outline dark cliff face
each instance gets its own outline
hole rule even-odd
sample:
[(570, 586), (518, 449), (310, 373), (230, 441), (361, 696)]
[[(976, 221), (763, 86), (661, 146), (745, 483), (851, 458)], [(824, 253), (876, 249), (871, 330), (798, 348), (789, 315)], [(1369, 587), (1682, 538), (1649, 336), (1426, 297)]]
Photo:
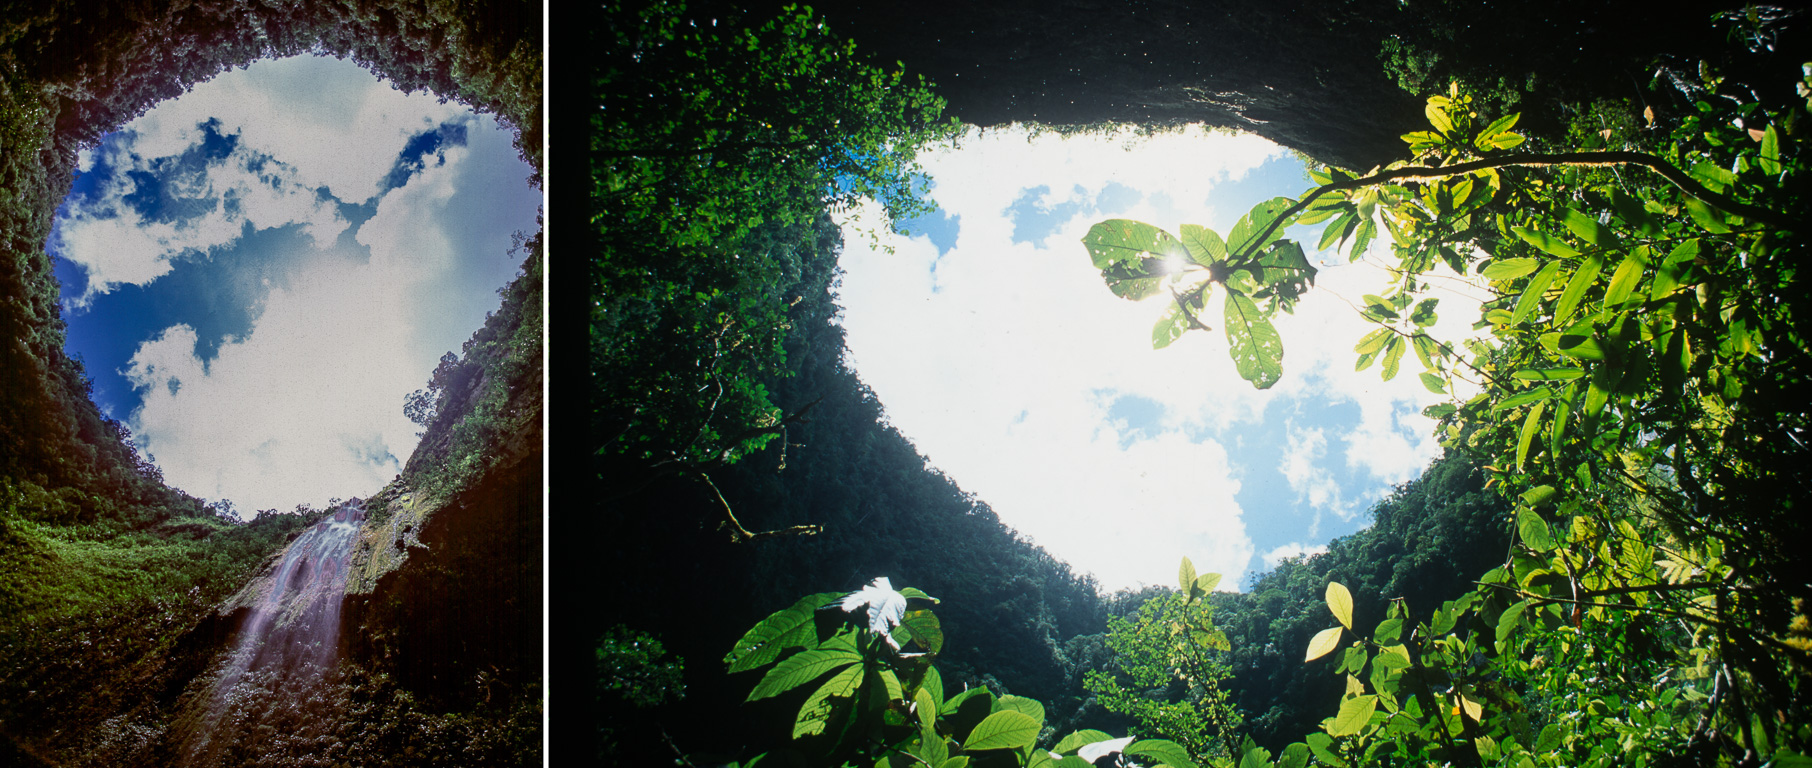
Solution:
[[(1399, 77), (1426, 96), (1458, 77), (1473, 88), (1495, 91), (1493, 109), (1525, 112), (1522, 130), (1555, 135), (1564, 133), (1565, 105), (1603, 98), (1630, 100), (1640, 114), (1645, 89), (1663, 67), (1692, 71), (1702, 57), (1714, 61), (1748, 34), (1739, 4), (1715, 0), (1663, 11), (1649, 3), (1530, 0), (1523, 2), (1353, 2), (1345, 0), (1011, 0), (895, 2), (888, 0), (826, 0), (810, 4), (830, 25), (880, 62), (897, 63), (934, 81), (952, 114), (969, 123), (992, 127), (1019, 121), (1061, 126), (1130, 121), (1147, 125), (1194, 122), (1250, 131), (1325, 163), (1360, 171), (1403, 158), (1402, 134), (1424, 126), (1422, 98), (1403, 89)], [(729, 9), (747, 5), (722, 0), (691, 4), (698, 20), (732, 16)], [(1763, 14), (1788, 18), (1773, 27), (1803, 41), (1789, 10), (1774, 7)], [(777, 12), (784, 2), (761, 2), (755, 17)], [(1788, 37), (1775, 37), (1776, 51), (1792, 50)]]
[(1279, 2), (1192, 2), (1188, 0), (1011, 0), (905, 3), (876, 0), (833, 0), (812, 4), (836, 30), (851, 37), (880, 62), (902, 62), (909, 73), (924, 74), (950, 102), (950, 112), (968, 123), (990, 127), (1020, 121), (1059, 125), (1125, 122), (1152, 124), (1196, 122), (1251, 131), (1325, 161), (1361, 169), (1397, 158), (1403, 126), (1420, 118), (1421, 101), (1400, 90), (1377, 66), (1378, 41), (1395, 15), (1376, 15), (1382, 5), (1355, 12), (1347, 3), (1306, 0)]

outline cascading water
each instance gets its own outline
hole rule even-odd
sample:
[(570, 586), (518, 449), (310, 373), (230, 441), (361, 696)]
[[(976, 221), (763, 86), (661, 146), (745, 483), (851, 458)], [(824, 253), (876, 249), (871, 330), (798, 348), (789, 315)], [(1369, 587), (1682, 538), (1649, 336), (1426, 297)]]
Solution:
[(284, 709), (298, 706), (297, 697), (308, 695), (333, 669), (338, 660), (341, 610), (349, 560), (366, 512), (364, 502), (354, 498), (292, 540), (268, 579), (257, 582), (260, 593), (249, 597), (251, 611), (240, 628), (233, 649), (215, 681), (186, 754), (185, 766), (238, 765), (247, 751), (255, 753), (262, 747), (256, 743), (281, 730), (271, 726), (288, 718)]

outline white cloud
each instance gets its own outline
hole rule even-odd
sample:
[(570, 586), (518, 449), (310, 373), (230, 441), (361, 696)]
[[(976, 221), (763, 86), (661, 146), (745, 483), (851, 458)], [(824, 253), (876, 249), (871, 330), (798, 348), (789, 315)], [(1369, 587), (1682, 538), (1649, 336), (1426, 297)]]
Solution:
[[(990, 504), (1004, 521), (1109, 588), (1168, 583), (1181, 556), (1237, 584), (1254, 551), (1236, 497), (1243, 472), (1240, 430), (1288, 412), (1271, 404), (1304, 400), (1357, 403), (1361, 430), (1352, 436), (1298, 430), (1294, 437), (1311, 456), (1279, 468), (1308, 505), (1350, 517), (1357, 499), (1343, 498), (1319, 463), (1335, 445), (1346, 445), (1346, 460), (1383, 483), (1406, 479), (1439, 452), (1419, 409), (1442, 398), (1422, 388), (1413, 359), (1395, 382), (1379, 382), (1376, 369), (1354, 374), (1352, 346), (1364, 332), (1344, 298), (1379, 292), (1388, 274), (1366, 264), (1327, 269), (1294, 314), (1277, 320), (1286, 348), (1284, 380), (1260, 392), (1234, 374), (1222, 333), (1191, 332), (1163, 351), (1149, 347), (1158, 305), (1122, 301), (1104, 289), (1079, 240), (1100, 218), (1121, 217), (1151, 222), (1174, 233), (1182, 222), (1204, 224), (1224, 234), (1253, 201), (1216, 199), (1215, 189), (1283, 153), (1260, 138), (1195, 132), (1151, 138), (1027, 136), (1019, 130), (993, 130), (964, 137), (959, 147), (920, 158), (936, 182), (932, 197), (961, 223), (955, 246), (941, 256), (927, 237), (880, 236), (893, 253), (872, 249), (867, 235), (846, 236), (841, 294), (852, 362), (885, 405), (888, 416), (938, 467)], [(1074, 203), (1084, 209), (1036, 243), (1013, 242), (1015, 226), (1004, 211), (1028, 189), (1050, 187), (1040, 202), (1048, 209)], [(1155, 431), (1130, 434), (1107, 410), (1120, 395), (1147, 398), (1162, 407)], [(1101, 215), (1085, 209), (1111, 182), (1142, 193), (1130, 210)], [(871, 207), (844, 215), (845, 229), (877, 228), (882, 215)], [(1444, 306), (1443, 324), (1462, 313)]]
[(176, 154), (201, 140), (199, 125), (211, 119), (220, 120), (224, 134), (236, 134), (249, 150), (276, 156), (298, 169), (298, 182), (307, 189), (325, 186), (335, 198), (350, 203), (365, 202), (378, 193), (380, 184), (408, 139), (468, 111), (425, 91), (408, 95), (379, 80), (352, 62), (327, 57), (303, 56), (276, 60), (261, 60), (196, 85), (181, 98), (167, 102), (124, 126), (136, 133), (140, 153), (152, 157)]
[(1353, 512), (1343, 500), (1340, 486), (1329, 471), (1318, 465), (1326, 453), (1327, 442), (1323, 428), (1300, 428), (1290, 423), (1286, 428), (1286, 445), (1279, 469), (1299, 500), (1315, 510), (1315, 515), (1306, 535), (1312, 538), (1318, 536), (1323, 511), (1332, 511), (1343, 519), (1351, 519)]
[[(347, 82), (341, 62), (259, 62), (245, 72), (224, 76), (139, 118), (148, 128), (131, 142), (137, 162), (158, 152), (180, 153), (202, 138), (181, 128), (230, 112), (245, 136), (226, 163), (174, 183), (186, 194), (215, 200), (213, 212), (164, 230), (127, 216), (60, 221), (69, 254), (103, 283), (146, 282), (171, 269), (185, 249), (219, 246), (215, 259), (295, 259), (282, 284), (266, 282), (253, 307), (253, 326), (238, 338), (226, 338), (205, 362), (195, 327), (176, 323), (141, 344), (123, 373), (143, 399), (127, 423), (173, 485), (203, 498), (232, 500), (240, 510), (279, 509), (372, 493), (390, 480), (415, 446), (418, 427), (401, 415), (404, 394), (423, 387), (442, 352), (457, 350), (498, 304), (496, 290), (514, 276), (519, 259), (507, 255), (512, 230), (534, 230), (540, 194), (525, 183), (529, 170), (518, 158), (509, 134), (489, 117), (453, 114), (431, 97), (404, 102), (416, 115), (374, 109), (395, 93), (352, 66), (370, 87)], [(353, 238), (367, 249), (334, 248), (346, 220), (321, 216), (313, 188), (324, 184), (356, 201), (391, 169), (409, 131), (459, 119), (468, 126), (465, 146), (446, 146), (405, 184), (385, 192)], [(278, 254), (232, 249), (241, 227), (263, 228), (302, 223), (317, 250)], [(314, 118), (283, 127), (298, 105), (314, 103), (335, 119), (379, 124), (323, 124)], [(258, 166), (255, 153), (292, 138), (298, 143)], [(108, 251), (134, 250), (137, 258), (108, 260)], [(337, 154), (321, 151), (321, 142), (344, 146)], [(258, 115), (259, 104), (276, 114)]]
[(1293, 542), (1272, 549), (1261, 556), (1265, 568), (1269, 569), (1274, 568), (1285, 559), (1299, 557), (1311, 556), (1327, 552), (1328, 548), (1326, 544), (1307, 546), (1299, 542)]
[[(318, 248), (329, 247), (349, 224), (330, 201), (323, 200), (299, 182), (296, 168), (238, 147), (219, 164), (167, 172), (157, 162), (172, 155), (145, 155), (132, 133), (119, 133), (95, 149), (113, 170), (113, 180), (98, 197), (67, 207), (56, 222), (55, 241), (59, 253), (85, 270), (88, 282), (85, 292), (71, 303), (76, 308), (87, 306), (96, 295), (107, 293), (122, 285), (145, 285), (168, 273), (180, 258), (203, 258), (210, 251), (237, 241), (248, 224), (256, 231), (298, 224)], [(171, 220), (149, 220), (126, 200), (141, 189), (131, 173), (152, 173), (165, 179), (165, 190), (171, 197), (200, 209)]]
[[(473, 120), (467, 110), (426, 93), (403, 94), (353, 63), (325, 57), (308, 56), (255, 62), (243, 69), (224, 73), (141, 115), (100, 145), (80, 153), (81, 171), (89, 173), (105, 162), (115, 180), (100, 197), (64, 211), (56, 225), (58, 251), (87, 272), (88, 290), (71, 303), (77, 309), (121, 285), (144, 285), (168, 273), (177, 260), (200, 258), (239, 239), (246, 224), (259, 231), (300, 223), (318, 247), (327, 247), (349, 224), (336, 210), (335, 202), (361, 204), (373, 198), (409, 139), (451, 120)], [(148, 221), (124, 199), (139, 189), (130, 172), (158, 172), (158, 162), (168, 163), (203, 145), (210, 122), (220, 135), (233, 138), (232, 153), (209, 169), (191, 168), (169, 178), (167, 192), (203, 207), (172, 221)], [(325, 190), (333, 199), (320, 199), (316, 190)]]

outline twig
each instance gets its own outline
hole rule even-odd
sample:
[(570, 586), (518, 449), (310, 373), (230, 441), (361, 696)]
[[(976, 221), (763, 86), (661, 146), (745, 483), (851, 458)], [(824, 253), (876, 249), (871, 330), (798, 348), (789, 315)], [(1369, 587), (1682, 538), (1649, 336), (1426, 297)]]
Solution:
[(1740, 202), (1710, 190), (1664, 160), (1644, 153), (1629, 151), (1604, 151), (1600, 152), (1538, 153), (1490, 158), (1442, 167), (1410, 166), (1383, 171), (1366, 177), (1339, 181), (1318, 187), (1273, 220), (1250, 243), (1263, 243), (1279, 227), (1325, 193), (1370, 186), (1396, 180), (1432, 180), (1500, 167), (1599, 167), (1625, 165), (1641, 165), (1656, 172), (1687, 194), (1717, 208), (1782, 229), (1795, 229), (1790, 219), (1771, 210)]
[(815, 535), (823, 531), (823, 526), (814, 524), (793, 526), (789, 528), (755, 532), (750, 532), (739, 522), (730, 505), (720, 491), (706, 474), (701, 472), (695, 474), (712, 492), (722, 508), (726, 519), (722, 525), (729, 528), (732, 543), (747, 543), (767, 538), (790, 535)]

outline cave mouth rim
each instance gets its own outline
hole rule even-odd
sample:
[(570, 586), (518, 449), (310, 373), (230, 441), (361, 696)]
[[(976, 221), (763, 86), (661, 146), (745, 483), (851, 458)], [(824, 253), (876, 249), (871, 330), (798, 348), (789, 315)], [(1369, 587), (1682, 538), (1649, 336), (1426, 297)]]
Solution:
[[(123, 287), (150, 285), (186, 262), (211, 261), (223, 253), (231, 252), (245, 236), (236, 233), (230, 241), (201, 248), (185, 248), (170, 259), (170, 270), (142, 284), (121, 283), (110, 286), (109, 290), (80, 297), (66, 293), (66, 284), (58, 274), (59, 268), (79, 271), (86, 282), (88, 268), (65, 255), (68, 247), (51, 248), (66, 220), (64, 214), (76, 191), (76, 182), (81, 175), (94, 172), (92, 159), (88, 171), (82, 171), (82, 157), (98, 154), (109, 140), (127, 129), (130, 124), (159, 108), (188, 96), (199, 86), (213, 82), (223, 75), (242, 72), (256, 65), (298, 59), (322, 59), (356, 67), (360, 75), (371, 78), (369, 85), (382, 84), (388, 90), (407, 97), (431, 96), (436, 100), (427, 106), (452, 104), (450, 116), (435, 121), (433, 126), (412, 132), (409, 141), (442, 128), (450, 122), (457, 122), (468, 129), (498, 131), (507, 135), (510, 148), (508, 160), (513, 171), (525, 171), (515, 179), (534, 194), (536, 208), (533, 225), (518, 228), (502, 236), (521, 235), (513, 240), (506, 259), (511, 274), (492, 290), (473, 292), (470, 308), (484, 309), (486, 318), (497, 310), (499, 295), (520, 277), (528, 249), (525, 244), (543, 236), (546, 230), (546, 209), (548, 198), (543, 169), (535, 164), (525, 143), (528, 132), (501, 109), (487, 108), (455, 81), (445, 90), (423, 85), (412, 89), (405, 87), (402, 80), (387, 73), (380, 62), (362, 60), (354, 54), (317, 41), (311, 46), (292, 51), (273, 50), (269, 47), (248, 59), (222, 61), (217, 70), (205, 76), (179, 82), (180, 92), (152, 99), (132, 110), (121, 112), (121, 119), (105, 130), (89, 131), (88, 124), (76, 123), (60, 130), (51, 120), (38, 152), (54, 152), (69, 174), (62, 176), (63, 184), (49, 188), (59, 190), (54, 208), (49, 210), (47, 231), (36, 249), (44, 258), (47, 268), (44, 275), (53, 291), (57, 325), (61, 326), (60, 354), (82, 366), (82, 375), (92, 387), (95, 379), (95, 372), (71, 346), (70, 320), (75, 316), (95, 312), (91, 305), (72, 312), (69, 303), (79, 298), (86, 298), (91, 302)], [(300, 503), (294, 511), (280, 506), (260, 510), (253, 505), (242, 508), (232, 495), (213, 498), (193, 494), (166, 476), (161, 482), (166, 487), (196, 498), (208, 506), (240, 523), (249, 523), (268, 511), (282, 514), (329, 511), (355, 498), (369, 498), (382, 492), (391, 480), (380, 480), (377, 487), (354, 494), (324, 494)], [(196, 348), (196, 357), (205, 364), (212, 362), (227, 343), (247, 340), (265, 308), (261, 299), (249, 302), (247, 310), (253, 316), (245, 334), (231, 334)], [(332, 205), (371, 208), (373, 217), (379, 204), (392, 192), (402, 188), (424, 169), (418, 168), (401, 184), (391, 188), (381, 179), (372, 197), (356, 202), (341, 201), (329, 191), (326, 198)], [(138, 393), (146, 391), (146, 387), (130, 385), (136, 403), (123, 418), (116, 418), (101, 408), (100, 393), (91, 391), (82, 395), (106, 419), (124, 425), (133, 424), (143, 405)], [(345, 257), (341, 243), (334, 242), (318, 247), (308, 258), (297, 257), (298, 261), (322, 258), (341, 259)], [(145, 460), (163, 469), (162, 464), (135, 433), (126, 443)], [(306, 222), (293, 221), (270, 227), (261, 227), (242, 220), (240, 225), (252, 227), (253, 235), (302, 228)], [(402, 474), (422, 441), (418, 431), (414, 447), (405, 455), (388, 452), (394, 460), (396, 474)], [(26, 104), (61, 103), (65, 110), (69, 99), (47, 88)], [(486, 320), (478, 317), (476, 325), (468, 330), (463, 339), (483, 330)], [(159, 337), (159, 331), (133, 345), (138, 347)], [(266, 283), (266, 289), (283, 287), (274, 277)], [(427, 158), (446, 150), (447, 144), (425, 153)], [(58, 170), (57, 165), (38, 160), (38, 164), (52, 171)], [(356, 232), (362, 221), (348, 224), (347, 232)], [(390, 446), (379, 433), (378, 445), (387, 451)], [(545, 100), (545, 77), (536, 79)], [(204, 175), (213, 171), (215, 165), (207, 164), (201, 171)], [(267, 153), (269, 159), (284, 162), (279, 154)], [(194, 38), (173, 38), (172, 45)], [(113, 178), (127, 178), (126, 173), (115, 173)], [(237, 141), (240, 131), (227, 135)], [(225, 193), (214, 193), (215, 198), (223, 198)], [(537, 60), (545, 62), (544, 50)], [(546, 289), (545, 272), (540, 279)], [(456, 343), (453, 351), (458, 352), (461, 344)], [(306, 237), (297, 230), (295, 237)], [(316, 192), (326, 191), (324, 184)], [(462, 142), (454, 146), (470, 146)]]

